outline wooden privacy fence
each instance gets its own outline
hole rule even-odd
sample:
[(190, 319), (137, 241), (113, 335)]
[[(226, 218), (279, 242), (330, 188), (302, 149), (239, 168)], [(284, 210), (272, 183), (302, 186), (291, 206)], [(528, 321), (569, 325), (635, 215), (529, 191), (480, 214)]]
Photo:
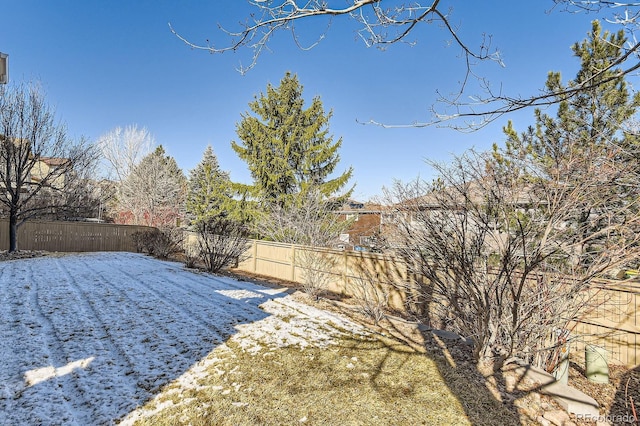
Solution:
[(588, 345), (603, 347), (607, 352), (610, 362), (626, 365), (631, 367), (640, 365), (640, 315), (637, 311), (640, 307), (640, 284), (636, 283), (625, 284), (613, 281), (603, 281), (596, 284), (589, 290), (592, 294), (596, 308), (587, 314), (578, 322), (571, 325), (572, 340), (571, 351), (575, 357), (582, 358)]
[[(409, 276), (406, 265), (400, 260), (389, 256), (367, 253), (319, 249), (280, 243), (252, 240), (246, 258), (239, 263), (238, 269), (257, 274), (299, 283), (304, 283), (306, 269), (300, 261), (307, 253), (312, 252), (327, 259), (323, 264), (330, 265), (325, 272), (331, 276), (328, 290), (344, 295), (358, 297), (361, 293), (364, 285), (374, 286), (387, 295), (390, 306), (397, 309), (404, 309), (408, 306), (407, 299), (412, 297), (391, 284), (406, 283), (415, 278)], [(640, 317), (638, 313), (640, 306), (640, 284), (622, 284), (615, 282), (601, 282), (592, 289), (594, 297), (598, 299), (598, 308), (590, 312), (579, 322), (572, 325), (572, 354), (579, 358), (583, 356), (586, 345), (595, 345), (603, 347), (607, 350), (610, 362), (634, 367), (640, 364)]]
[[(404, 309), (407, 294), (395, 288), (392, 284), (407, 281), (408, 275), (406, 266), (391, 256), (359, 252), (350, 252), (301, 246), (291, 244), (252, 240), (246, 257), (238, 264), (238, 269), (249, 272), (298, 283), (304, 282), (310, 268), (323, 268), (322, 271), (311, 271), (316, 273), (320, 272), (327, 275), (327, 290), (348, 296), (357, 297), (364, 297), (364, 292), (374, 286), (379, 294), (385, 294), (388, 300), (389, 305), (398, 309)], [(310, 261), (310, 257), (319, 258), (321, 261)]]
[[(135, 252), (136, 248), (131, 236), (134, 232), (152, 229), (144, 226), (123, 225), (81, 222), (37, 221), (28, 221), (18, 228), (18, 250), (38, 250), (64, 252), (128, 251)], [(0, 250), (9, 250), (9, 225), (7, 220), (0, 220)]]

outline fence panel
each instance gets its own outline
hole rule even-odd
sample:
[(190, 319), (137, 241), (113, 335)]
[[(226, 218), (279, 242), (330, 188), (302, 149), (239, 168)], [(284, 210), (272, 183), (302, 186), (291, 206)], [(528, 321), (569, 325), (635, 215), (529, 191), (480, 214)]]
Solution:
[(597, 308), (583, 316), (580, 321), (572, 325), (572, 334), (576, 336), (572, 343), (573, 356), (579, 359), (584, 358), (585, 349), (587, 345), (596, 345), (606, 349), (610, 361), (617, 364), (632, 366), (640, 365), (640, 316), (638, 312), (640, 305), (640, 287), (637, 283), (624, 285), (608, 281), (604, 281), (599, 283), (591, 289), (592, 295), (597, 301)]
[[(287, 244), (253, 240), (247, 253), (247, 257), (239, 264), (238, 269), (279, 279), (302, 283), (304, 279), (304, 270), (295, 259), (305, 251), (318, 250), (331, 259), (331, 266), (327, 272), (332, 278), (328, 289), (337, 293), (353, 296), (357, 293), (357, 286), (366, 283), (372, 283), (381, 291), (388, 292), (390, 305), (395, 308), (404, 309), (407, 295), (391, 285), (403, 282), (408, 282), (410, 278), (405, 264), (397, 259), (377, 254), (319, 249), (315, 249)], [(584, 354), (585, 345), (594, 344), (606, 348), (611, 362), (632, 367), (640, 364), (640, 317), (638, 313), (640, 306), (640, 284), (621, 285), (615, 282), (600, 282), (592, 290), (592, 296), (598, 300), (598, 308), (588, 313), (577, 323), (571, 325), (573, 335), (578, 337), (573, 341), (572, 354), (580, 359)]]
[[(128, 251), (135, 252), (136, 248), (131, 236), (134, 232), (152, 229), (144, 226), (122, 225), (80, 222), (33, 221), (28, 221), (18, 228), (18, 250), (40, 250), (56, 252), (84, 252), (107, 251)], [(7, 220), (0, 220), (0, 250), (9, 250), (9, 225)]]
[(305, 278), (305, 262), (301, 260), (310, 254), (323, 256), (326, 260), (323, 264), (327, 265), (327, 271), (322, 271), (330, 276), (328, 290), (349, 296), (357, 296), (357, 287), (364, 282), (369, 282), (376, 286), (380, 292), (388, 294), (389, 302), (394, 308), (403, 309), (405, 299), (404, 295), (391, 285), (399, 280), (407, 280), (406, 266), (390, 257), (377, 254), (313, 248), (295, 245), (291, 244), (252, 240), (245, 259), (239, 263), (238, 269), (257, 274), (298, 283), (303, 283)]

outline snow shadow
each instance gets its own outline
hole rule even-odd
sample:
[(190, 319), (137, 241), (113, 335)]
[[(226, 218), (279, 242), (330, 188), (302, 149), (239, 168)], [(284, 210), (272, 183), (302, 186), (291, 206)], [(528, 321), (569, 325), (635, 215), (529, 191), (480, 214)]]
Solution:
[(258, 321), (270, 316), (258, 306), (269, 300), (286, 296), (285, 290), (267, 288), (229, 278), (187, 271), (180, 264), (161, 261), (133, 253), (93, 253), (0, 262), (0, 401), (0, 424), (24, 425), (39, 424), (111, 424), (150, 399), (165, 385), (177, 378), (235, 333), (239, 325)]

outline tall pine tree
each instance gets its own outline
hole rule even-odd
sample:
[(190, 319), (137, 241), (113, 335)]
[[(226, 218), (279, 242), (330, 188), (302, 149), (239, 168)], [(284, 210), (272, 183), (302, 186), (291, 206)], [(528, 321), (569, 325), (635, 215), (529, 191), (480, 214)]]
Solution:
[[(535, 172), (537, 178), (556, 182), (557, 190), (539, 196), (554, 201), (568, 188), (573, 188), (577, 191), (595, 176), (602, 176), (601, 182), (589, 188), (589, 194), (573, 207), (572, 226), (582, 231), (574, 238), (584, 241), (580, 253), (596, 252), (611, 235), (604, 235), (599, 239), (589, 237), (615, 221), (624, 222), (629, 216), (637, 214), (636, 204), (630, 201), (637, 199), (639, 192), (636, 177), (639, 170), (637, 158), (638, 136), (623, 131), (640, 106), (640, 94), (631, 92), (619, 70), (614, 67), (626, 39), (622, 30), (614, 34), (603, 32), (599, 21), (594, 21), (586, 39), (573, 45), (574, 56), (580, 60), (581, 66), (575, 78), (563, 86), (560, 73), (550, 72), (546, 84), (548, 90), (556, 92), (581, 88), (560, 100), (555, 116), (547, 114), (540, 110), (535, 111), (536, 124), (519, 135), (510, 122), (504, 130), (507, 137), (506, 147), (503, 151), (495, 150), (497, 157), (501, 160), (517, 159), (526, 161)], [(593, 220), (607, 211), (617, 212), (606, 220)]]
[(196, 224), (204, 221), (205, 222), (216, 217), (226, 217), (230, 215), (232, 196), (231, 182), (228, 173), (221, 170), (216, 156), (211, 146), (208, 146), (204, 152), (202, 159), (198, 165), (191, 171), (189, 179), (189, 186), (186, 204), (187, 212), (191, 220)]
[[(341, 137), (336, 142), (328, 130), (328, 123), (333, 113), (325, 113), (321, 100), (315, 96), (308, 108), (304, 109), (303, 88), (299, 83), (297, 76), (287, 73), (277, 88), (268, 84), (266, 94), (262, 94), (248, 105), (252, 113), (245, 112), (236, 130), (241, 143), (232, 142), (232, 146), (241, 159), (247, 163), (254, 183), (245, 188), (252, 196), (267, 205), (288, 206), (313, 188), (326, 197), (335, 197), (344, 189), (352, 175), (351, 167), (335, 178), (330, 178), (340, 159), (338, 151), (342, 143)], [(352, 192), (349, 190), (340, 196), (345, 199)]]
[(636, 138), (632, 135), (623, 132), (624, 125), (632, 118), (640, 104), (640, 93), (631, 94), (624, 78), (620, 76), (620, 70), (612, 67), (621, 54), (621, 47), (627, 42), (622, 30), (613, 35), (606, 31), (603, 33), (599, 21), (594, 21), (588, 38), (572, 47), (574, 54), (581, 62), (581, 67), (574, 80), (569, 81), (566, 87), (562, 84), (560, 72), (550, 72), (546, 84), (548, 91), (557, 92), (581, 88), (570, 96), (564, 95), (564, 99), (560, 99), (555, 117), (547, 114), (538, 109), (535, 112), (536, 124), (519, 137), (510, 122), (504, 130), (508, 138), (507, 149), (514, 152), (523, 150), (532, 154), (540, 161), (548, 165), (557, 164), (562, 160), (574, 155), (590, 157), (594, 159), (606, 154), (608, 150), (623, 147), (629, 152), (635, 151)]

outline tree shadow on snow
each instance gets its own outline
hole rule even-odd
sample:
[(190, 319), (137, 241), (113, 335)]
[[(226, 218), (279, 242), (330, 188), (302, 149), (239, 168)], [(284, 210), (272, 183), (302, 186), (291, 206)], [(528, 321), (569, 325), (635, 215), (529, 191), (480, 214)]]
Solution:
[(287, 292), (213, 275), (185, 271), (180, 264), (165, 262), (131, 253), (95, 253), (56, 258), (52, 257), (25, 260), (20, 266), (3, 264), (3, 279), (12, 286), (12, 293), (0, 299), (0, 320), (4, 320), (0, 346), (10, 347), (10, 352), (5, 352), (6, 361), (0, 369), (0, 424), (105, 424), (121, 418), (150, 399), (164, 386), (176, 379), (236, 333), (238, 327), (271, 316), (258, 307), (268, 300), (286, 296)]

